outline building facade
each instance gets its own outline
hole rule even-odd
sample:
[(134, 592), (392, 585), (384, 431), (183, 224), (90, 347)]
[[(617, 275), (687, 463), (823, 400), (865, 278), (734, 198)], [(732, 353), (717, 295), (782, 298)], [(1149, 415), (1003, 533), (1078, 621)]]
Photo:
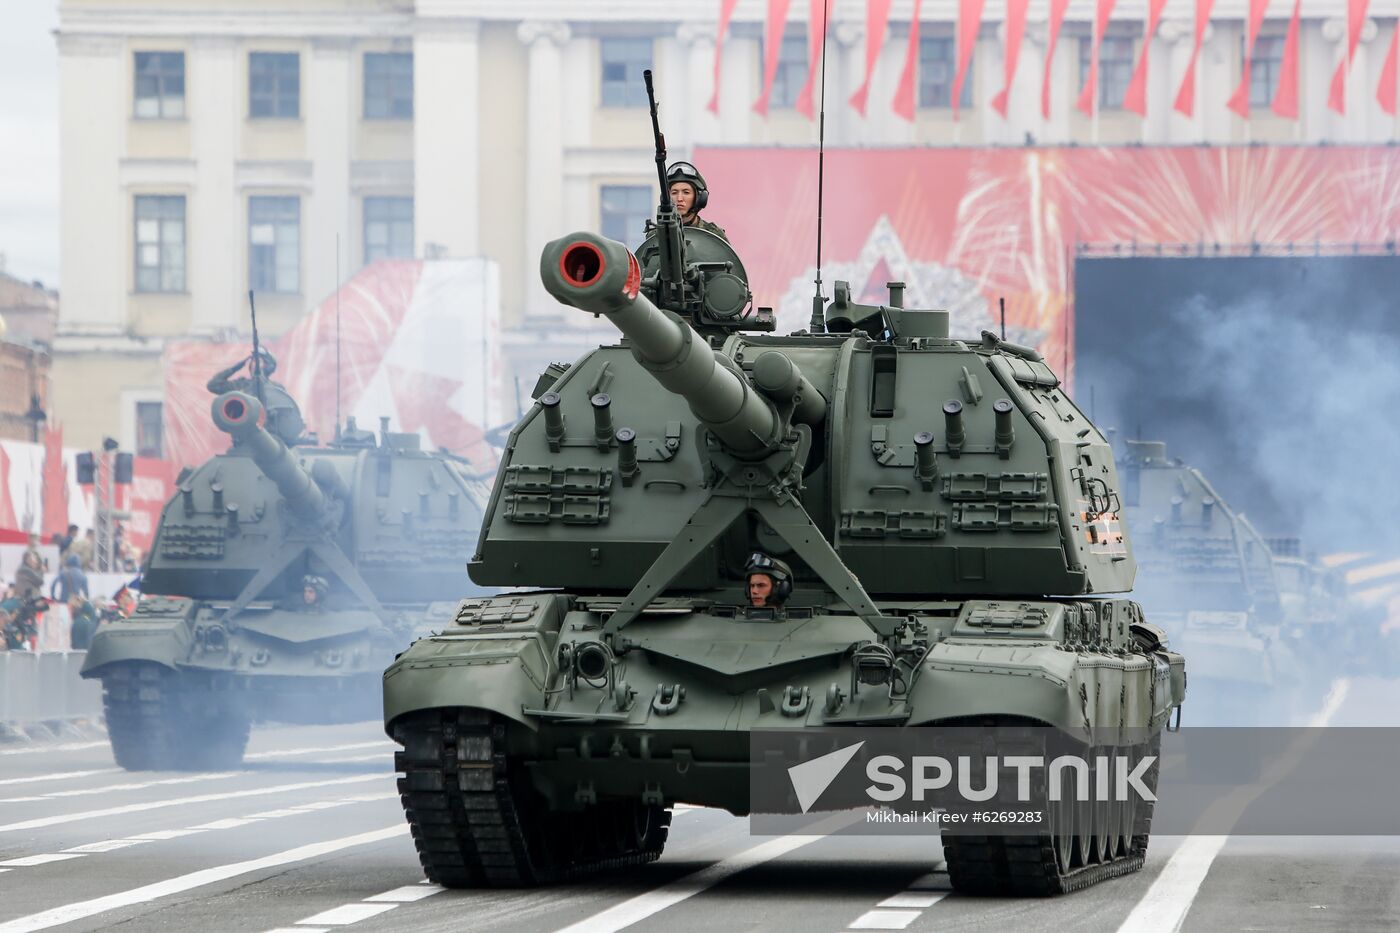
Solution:
[[(808, 74), (808, 4), (791, 3), (766, 116), (753, 111), (764, 76), (764, 0), (740, 0), (723, 42), (716, 89), (717, 0), (66, 0), (60, 6), (63, 303), (54, 359), (54, 410), (75, 445), (94, 444), (111, 433), (128, 449), (160, 453), (161, 349), (167, 339), (247, 334), (251, 289), (264, 333), (279, 334), (361, 267), (379, 258), (489, 257), (499, 262), (507, 348), (530, 385), (539, 362), (562, 355), (578, 324), (542, 293), (535, 268), (541, 245), (564, 230), (590, 227), (635, 243), (655, 204), (655, 176), (641, 71), (654, 68), (666, 136), (675, 157), (698, 144), (812, 146), (818, 125), (794, 107)], [(1247, 3), (1218, 1), (1196, 62), (1197, 103), (1189, 117), (1171, 106), (1196, 45), (1191, 0), (1170, 0), (1150, 46), (1146, 117), (1122, 108), (1123, 94), (1143, 44), (1145, 0), (1121, 0), (1100, 47), (1098, 104), (1088, 116), (1073, 107), (1091, 57), (1093, 2), (1073, 0), (1048, 73), (1046, 3), (1034, 1), (1005, 119), (988, 105), (1003, 82), (1004, 5), (988, 4), (956, 116), (951, 105), (958, 3), (932, 0), (921, 7), (913, 120), (896, 115), (890, 103), (904, 66), (914, 0), (896, 0), (874, 67), (864, 116), (847, 102), (866, 74), (865, 4), (836, 2), (827, 46), (827, 145), (844, 146), (1394, 142), (1400, 125), (1374, 98), (1397, 14), (1374, 4), (1353, 58), (1343, 115), (1328, 108), (1328, 76), (1346, 51), (1345, 2), (1326, 0), (1310, 5), (1300, 33), (1299, 118), (1287, 121), (1270, 113), (1291, 5), (1265, 20), (1254, 48), (1248, 120), (1224, 105), (1242, 72)], [(723, 225), (725, 213), (743, 209), (715, 191), (707, 215)], [(1040, 112), (1044, 74), (1052, 97), (1049, 117)]]

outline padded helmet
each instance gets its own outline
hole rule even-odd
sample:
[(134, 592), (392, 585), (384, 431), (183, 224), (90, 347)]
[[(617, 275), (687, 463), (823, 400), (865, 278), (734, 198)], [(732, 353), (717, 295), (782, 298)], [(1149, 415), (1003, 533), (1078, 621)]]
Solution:
[(668, 170), (666, 178), (668, 187), (678, 182), (690, 183), (695, 190), (695, 201), (692, 212), (698, 213), (706, 207), (708, 202), (708, 190), (704, 178), (692, 163), (685, 161), (679, 161), (672, 164)]
[(746, 584), (751, 576), (757, 574), (767, 575), (773, 581), (773, 602), (784, 603), (793, 591), (793, 574), (787, 562), (768, 556), (762, 552), (754, 552), (750, 557), (745, 567), (744, 578)]
[(329, 592), (329, 584), (325, 578), (317, 575), (305, 575), (302, 581), (303, 592), (307, 588), (315, 590), (317, 597), (317, 603), (324, 602)]

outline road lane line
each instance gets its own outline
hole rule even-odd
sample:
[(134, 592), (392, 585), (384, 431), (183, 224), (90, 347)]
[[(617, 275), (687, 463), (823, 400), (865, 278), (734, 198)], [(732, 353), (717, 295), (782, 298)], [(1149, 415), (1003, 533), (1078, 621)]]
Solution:
[(854, 821), (860, 814), (839, 813), (814, 826), (812, 835), (789, 835), (768, 840), (646, 893), (639, 895), (562, 929), (557, 933), (615, 933), (696, 895), (743, 871), (787, 854), (826, 837), (823, 833)]
[(425, 881), (418, 884), (401, 887), (363, 899), (370, 903), (379, 902), (405, 903), (418, 901), (442, 892), (446, 888)]
[(0, 750), (0, 757), (40, 753), (49, 754), (61, 752), (87, 750), (95, 748), (108, 746), (108, 741), (95, 741), (97, 742), (74, 743), (59, 745), (42, 745)]
[[(1215, 859), (1228, 840), (1229, 835), (1193, 835), (1186, 838), (1173, 854), (1151, 886), (1118, 929), (1118, 933), (1154, 933), (1179, 931)], [(1220, 825), (1232, 825), (1253, 801), (1280, 780), (1298, 764), (1311, 741), (1296, 740), (1285, 757), (1276, 763), (1260, 781), (1242, 787), (1213, 805), (1200, 819), (1198, 826), (1220, 819)], [(1308, 729), (1325, 728), (1341, 707), (1350, 689), (1350, 678), (1340, 678), (1333, 683), (1321, 708), (1309, 720)]]
[(407, 823), (400, 823), (390, 827), (302, 846), (263, 857), (200, 870), (159, 882), (89, 900), (72, 903), (16, 919), (0, 924), (0, 933), (29, 933), (80, 920), (113, 910), (137, 905), (249, 874), (324, 856), (350, 848), (373, 844), (408, 834)]
[(944, 891), (927, 892), (923, 891), (908, 891), (889, 897), (877, 904), (877, 908), (894, 909), (926, 909), (946, 897), (948, 892)]
[(259, 760), (274, 759), (280, 756), (314, 754), (375, 748), (383, 749), (387, 751), (396, 748), (397, 744), (385, 739), (375, 741), (326, 746), (273, 750), (244, 754), (244, 760)]
[(342, 926), (352, 924), (378, 915), (394, 909), (399, 905), (395, 903), (351, 903), (334, 908), (297, 922), (297, 926), (310, 925)]
[(922, 914), (920, 910), (888, 910), (874, 909), (863, 914), (846, 927), (852, 930), (903, 930)]
[(18, 867), (31, 867), (83, 857), (80, 853), (65, 854), (61, 853), (53, 853), (30, 856), (0, 861), (0, 866), (11, 868)]
[(50, 782), (116, 773), (122, 770), (117, 768), (75, 771), (0, 780), (0, 786), (5, 786), (18, 784), (42, 782)]
[(340, 778), (288, 784), (221, 793), (143, 802), (96, 810), (62, 814), (0, 825), (0, 833), (29, 830), (108, 816), (120, 815), (157, 809), (220, 801), (379, 780), (394, 776), (392, 771)]
[(259, 773), (248, 771), (237, 772), (218, 772), (159, 779), (141, 782), (111, 785), (60, 791), (32, 796), (13, 798), (0, 798), (0, 804), (30, 802), (86, 796), (101, 795), (123, 791), (138, 790), (159, 786), (166, 786), (219, 780)]

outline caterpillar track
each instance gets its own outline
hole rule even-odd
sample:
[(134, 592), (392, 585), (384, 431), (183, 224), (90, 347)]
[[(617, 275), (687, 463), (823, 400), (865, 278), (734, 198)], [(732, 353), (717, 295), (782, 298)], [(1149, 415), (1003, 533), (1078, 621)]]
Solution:
[(598, 871), (645, 864), (659, 858), (667, 838), (671, 811), (633, 801), (601, 801), (576, 812), (547, 812), (505, 751), (505, 726), (480, 712), (448, 710), (407, 717), (394, 724), (393, 737), (405, 747), (395, 757), (401, 799), (427, 879), (449, 887), (526, 887), (555, 883)]
[(160, 664), (136, 662), (111, 665), (102, 675), (106, 724), (117, 764), (127, 770), (218, 770), (235, 766), (242, 760), (250, 732), (250, 719), (246, 712), (232, 703), (218, 703), (212, 692), (199, 695), (177, 686), (176, 674)]
[[(1038, 794), (1049, 818), (1049, 833), (1023, 836), (984, 836), (944, 833), (944, 853), (952, 886), (960, 893), (991, 896), (1050, 896), (1069, 893), (1140, 870), (1145, 862), (1153, 810), (1153, 801), (1138, 802), (1131, 811), (1118, 804), (1075, 801), (1065, 805), (1049, 804), (1043, 786)], [(1144, 746), (1134, 747), (1130, 767), (1145, 755), (1157, 755), (1160, 750), (1160, 734)], [(1143, 775), (1143, 783), (1155, 793), (1159, 770), (1157, 761)]]

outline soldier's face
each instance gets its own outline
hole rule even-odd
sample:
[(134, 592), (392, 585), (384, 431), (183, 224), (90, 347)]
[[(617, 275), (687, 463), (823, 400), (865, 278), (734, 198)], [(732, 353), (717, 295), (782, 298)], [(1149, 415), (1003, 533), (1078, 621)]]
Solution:
[(765, 574), (754, 574), (748, 578), (748, 589), (751, 605), (757, 607), (763, 607), (768, 605), (768, 600), (771, 596), (773, 591), (773, 583), (771, 578)]
[(695, 199), (695, 189), (689, 182), (676, 182), (670, 186), (670, 195), (677, 211), (681, 216), (689, 215), (692, 211)]
[(303, 591), (303, 600), (306, 605), (313, 605), (317, 602), (318, 598), (317, 590), (313, 587), (305, 587)]

